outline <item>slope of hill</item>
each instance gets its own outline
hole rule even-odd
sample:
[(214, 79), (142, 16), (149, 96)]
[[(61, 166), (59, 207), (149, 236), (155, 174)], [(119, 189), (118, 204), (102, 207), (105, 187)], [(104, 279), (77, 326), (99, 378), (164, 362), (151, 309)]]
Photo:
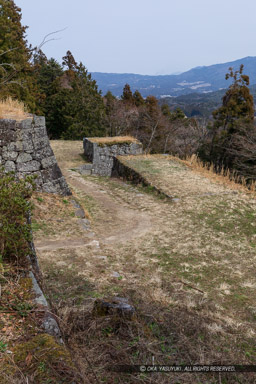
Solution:
[[(182, 95), (177, 97), (165, 97), (160, 99), (160, 105), (164, 104), (168, 104), (171, 110), (175, 110), (177, 107), (181, 108), (188, 117), (199, 116), (209, 118), (212, 114), (213, 110), (217, 109), (221, 105), (223, 96), (227, 90), (223, 89), (218, 91), (207, 93), (191, 93), (186, 95)], [(252, 85), (254, 86), (250, 86), (250, 91), (254, 98), (254, 102), (256, 105), (256, 85)]]
[(178, 75), (171, 75), (151, 76), (132, 74), (127, 74), (105, 73), (93, 72), (92, 76), (97, 82), (104, 95), (109, 90), (116, 96), (121, 96), (124, 85), (128, 83), (134, 92), (137, 88), (144, 97), (151, 95), (161, 98), (167, 96), (176, 96), (185, 95), (193, 92), (198, 93), (205, 93), (217, 91), (223, 88), (227, 88), (231, 81), (225, 81), (225, 75), (228, 71), (229, 66), (238, 69), (241, 64), (244, 64), (244, 72), (251, 78), (251, 84), (256, 84), (256, 57), (246, 57), (235, 61), (219, 64), (209, 66), (197, 67)]

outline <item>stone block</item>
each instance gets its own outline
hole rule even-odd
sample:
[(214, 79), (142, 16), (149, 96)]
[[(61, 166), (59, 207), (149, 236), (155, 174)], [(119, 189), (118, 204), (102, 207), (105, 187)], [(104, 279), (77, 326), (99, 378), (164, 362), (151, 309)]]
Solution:
[(28, 153), (32, 153), (34, 152), (34, 148), (32, 140), (25, 140), (27, 141), (23, 141), (23, 151), (30, 152)]
[(35, 126), (35, 127), (39, 127), (40, 126), (45, 127), (45, 117), (43, 116), (35, 116), (35, 114), (33, 118), (33, 122)]
[(33, 128), (32, 122), (33, 124), (33, 118), (31, 117), (32, 118), (28, 118), (24, 120), (19, 123), (18, 124), (20, 128), (23, 132), (26, 130)]
[(92, 174), (92, 170), (80, 169), (79, 172), (81, 175), (86, 176), (91, 175)]
[(20, 153), (17, 159), (17, 163), (24, 163), (28, 162), (32, 160), (32, 156), (30, 154), (23, 152), (24, 153)]
[(92, 170), (92, 166), (94, 165), (90, 164), (82, 164), (84, 165), (80, 166), (80, 170)]
[(17, 168), (19, 172), (32, 172), (40, 170), (41, 164), (37, 161), (33, 160), (25, 163), (19, 163), (17, 164)]
[(50, 145), (49, 145), (45, 147), (36, 151), (34, 151), (32, 155), (33, 159), (40, 161), (45, 158), (50, 158), (48, 157), (54, 156), (54, 154)]
[(48, 168), (41, 171), (41, 172), (43, 179), (44, 182), (49, 182), (47, 181), (52, 180), (53, 181), (62, 177), (62, 174), (59, 167), (58, 166), (56, 162), (55, 164)]
[(7, 172), (11, 172), (16, 171), (16, 166), (14, 162), (9, 160), (8, 162), (7, 160), (4, 166), (4, 167)]
[(33, 137), (32, 135), (33, 140), (35, 139), (39, 139), (46, 136), (47, 135), (46, 132), (46, 128), (42, 126), (43, 127), (35, 127), (33, 131)]
[(33, 141), (35, 151), (36, 150), (37, 150), (47, 147), (49, 144), (50, 146), (48, 137), (41, 137), (43, 138), (35, 139)]
[(2, 158), (6, 160), (16, 161), (15, 160), (17, 159), (18, 153), (14, 151), (4, 151), (2, 154)]
[(41, 163), (43, 168), (45, 169), (50, 167), (54, 165), (55, 163), (56, 165), (56, 160), (55, 156), (53, 156), (49, 157), (43, 158)]

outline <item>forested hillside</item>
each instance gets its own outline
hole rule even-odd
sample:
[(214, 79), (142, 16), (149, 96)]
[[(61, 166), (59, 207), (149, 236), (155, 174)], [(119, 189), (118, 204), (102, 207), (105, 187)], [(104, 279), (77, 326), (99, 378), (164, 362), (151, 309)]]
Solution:
[[(203, 118), (211, 119), (213, 111), (217, 108), (221, 106), (223, 96), (225, 95), (226, 89), (222, 90), (208, 93), (192, 93), (176, 97), (165, 97), (160, 99), (160, 105), (168, 104), (172, 111), (180, 107), (188, 117), (192, 117)], [(249, 86), (249, 88), (253, 96), (254, 100), (254, 104), (256, 104), (256, 85)]]
[[(140, 93), (140, 82), (133, 77), (128, 77), (133, 87), (136, 83), (136, 89), (132, 89), (131, 84), (125, 83), (119, 98), (115, 97), (109, 90), (104, 97), (99, 90), (96, 82), (83, 63), (78, 63), (70, 51), (64, 52), (61, 64), (53, 58), (47, 58), (43, 51), (44, 42), (38, 47), (32, 47), (26, 39), (26, 27), (21, 24), (21, 9), (16, 6), (14, 1), (0, 0), (0, 93), (1, 99), (11, 96), (25, 103), (29, 112), (46, 116), (47, 133), (51, 139), (64, 139), (79, 140), (87, 136), (107, 136), (132, 135), (143, 143), (146, 152), (177, 155), (182, 158), (196, 154), (204, 161), (215, 164), (216, 172), (220, 167), (229, 168), (250, 181), (255, 177), (255, 158), (253, 154), (255, 146), (254, 107), (253, 97), (249, 91), (255, 92), (255, 85), (250, 89), (250, 78), (254, 82), (256, 65), (255, 58), (250, 57), (230, 63), (207, 67), (196, 68), (181, 75), (169, 77), (161, 77), (161, 84), (168, 86), (168, 79), (173, 78), (180, 82), (180, 87), (187, 91), (202, 91), (207, 81), (217, 89), (223, 85), (228, 89), (205, 94), (197, 93), (159, 100), (154, 95), (155, 86), (149, 87), (151, 93), (144, 97), (144, 91)], [(234, 64), (234, 68), (226, 69), (227, 65)]]
[(101, 73), (93, 72), (92, 75), (97, 81), (100, 89), (105, 93), (110, 91), (116, 96), (121, 96), (123, 87), (128, 82), (134, 92), (137, 88), (143, 96), (153, 95), (158, 98), (169, 96), (175, 97), (192, 93), (205, 93), (217, 91), (223, 88), (227, 88), (231, 83), (230, 81), (226, 82), (225, 79), (225, 75), (230, 67), (232, 67), (236, 70), (243, 64), (246, 72), (251, 79), (251, 84), (256, 84), (256, 57), (247, 57), (234, 61), (221, 64), (217, 64), (209, 66), (200, 66), (178, 75), (170, 75), (150, 76), (134, 74)]
[(53, 58), (47, 58), (40, 48), (30, 46), (26, 39), (26, 27), (21, 24), (21, 9), (12, 1), (0, 0), (0, 86), (1, 98), (11, 96), (25, 102), (30, 112), (46, 116), (48, 133), (51, 138), (80, 138), (87, 135), (104, 135), (104, 106), (102, 98), (95, 82), (82, 63), (76, 62), (70, 51), (66, 53), (61, 64)]

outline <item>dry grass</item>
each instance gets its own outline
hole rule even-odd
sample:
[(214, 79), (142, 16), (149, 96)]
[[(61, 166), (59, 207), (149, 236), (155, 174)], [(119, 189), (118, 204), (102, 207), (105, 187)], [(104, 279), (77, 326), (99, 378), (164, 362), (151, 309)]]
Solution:
[[(252, 195), (254, 198), (256, 195), (256, 180), (248, 185), (244, 177), (239, 177), (234, 171), (233, 173), (229, 170), (221, 169), (220, 173), (215, 172), (213, 164), (205, 164), (195, 155), (193, 155), (184, 160), (174, 156), (158, 154), (153, 155), (147, 154), (136, 156), (131, 155), (123, 157), (118, 157), (121, 162), (132, 168), (134, 167), (138, 172), (146, 176), (150, 176), (150, 180), (154, 182), (154, 173), (158, 173), (157, 169), (161, 169), (164, 162), (169, 169), (170, 161), (178, 167), (178, 164), (188, 167), (196, 174), (201, 175), (201, 181), (205, 181), (206, 178), (217, 185), (219, 185), (224, 188)], [(166, 179), (164, 184), (168, 185), (168, 181)], [(190, 174), (184, 169), (185, 173), (188, 175)], [(162, 176), (162, 182), (164, 179)]]
[[(32, 226), (36, 239), (47, 238), (47, 241), (55, 240), (59, 238), (60, 236), (68, 239), (73, 236), (80, 236), (83, 232), (79, 220), (75, 215), (76, 208), (72, 205), (71, 200), (78, 200), (74, 190), (72, 195), (64, 198), (60, 196), (49, 193), (45, 193), (33, 192), (32, 201), (34, 207), (33, 214)], [(85, 216), (89, 219), (89, 214), (85, 209)]]
[[(124, 157), (128, 165), (145, 174), (149, 181), (177, 199), (173, 202), (164, 202), (147, 193), (143, 193), (143, 189), (114, 179), (92, 176), (83, 177), (66, 169), (65, 149), (59, 141), (58, 150), (64, 156), (60, 164), (71, 185), (77, 188), (77, 193), (87, 193), (86, 205), (94, 203), (91, 226), (94, 236), (90, 246), (41, 250), (38, 254), (44, 277), (45, 286), (61, 320), (61, 325), (70, 347), (88, 383), (97, 382), (88, 364), (87, 358), (93, 367), (97, 367), (96, 374), (99, 382), (113, 383), (145, 384), (178, 382), (182, 384), (216, 383), (255, 383), (255, 377), (250, 374), (211, 376), (181, 375), (129, 375), (113, 373), (106, 369), (108, 365), (151, 363), (153, 355), (155, 364), (190, 363), (198, 364), (225, 363), (253, 364), (256, 358), (255, 335), (255, 303), (256, 299), (255, 260), (256, 235), (255, 231), (256, 203), (252, 195), (238, 192), (219, 180), (215, 182), (215, 174), (206, 175), (203, 170), (199, 172), (190, 165), (167, 156), (144, 156)], [(96, 298), (110, 298), (114, 296), (125, 297), (136, 309), (137, 317), (132, 321), (110, 316), (96, 317), (92, 309)], [(141, 221), (141, 213), (145, 214), (152, 225), (140, 236), (130, 237), (131, 226), (136, 227), (136, 221)], [(44, 201), (40, 210), (35, 211), (35, 215), (48, 215), (49, 205)], [(56, 236), (65, 240), (67, 234), (61, 226), (56, 228)], [(70, 154), (78, 155), (80, 150), (76, 143), (70, 143)], [(125, 240), (117, 241), (117, 232), (125, 232)], [(77, 233), (73, 232), (68, 240), (69, 244)], [(131, 216), (124, 216), (124, 209), (131, 212)], [(43, 214), (44, 202), (48, 207)], [(110, 240), (104, 243), (105, 236)], [(76, 223), (70, 221), (70, 227)]]
[(68, 169), (68, 168), (77, 167), (87, 162), (84, 157), (83, 150), (83, 144), (82, 140), (73, 141), (69, 140), (51, 140), (50, 143), (53, 150), (58, 163), (62, 164), (64, 167)]
[(219, 174), (214, 171), (214, 164), (207, 165), (202, 162), (196, 155), (192, 155), (192, 156), (186, 159), (187, 160), (182, 160), (178, 159), (178, 160), (192, 168), (194, 170), (213, 180), (222, 184), (228, 186), (233, 189), (242, 191), (247, 193), (249, 192), (255, 195), (256, 189), (256, 181), (252, 182), (249, 186), (246, 184), (246, 180), (244, 177), (240, 177), (235, 173), (233, 173), (229, 170), (225, 170), (223, 166)]
[(115, 137), (95, 137), (89, 138), (90, 141), (98, 144), (107, 145), (109, 146), (112, 145), (126, 143), (139, 143), (139, 141), (133, 137), (131, 136), (117, 136)]
[(29, 116), (27, 109), (24, 103), (14, 99), (10, 98), (12, 97), (7, 97), (9, 98), (0, 101), (0, 118), (3, 119), (9, 119), (20, 120), (27, 119)]
[[(0, 384), (11, 383), (9, 384), (34, 383), (40, 384), (48, 382), (57, 382), (60, 376), (62, 377), (61, 383), (72, 383), (76, 375), (75, 370), (68, 351), (65, 347), (58, 345), (52, 336), (44, 334), (42, 328), (42, 320), (45, 316), (44, 309), (36, 304), (34, 300), (35, 293), (32, 288), (33, 284), (31, 278), (28, 274), (30, 267), (28, 263), (18, 266), (8, 261), (0, 261), (0, 294), (1, 298), (0, 313)], [(77, 379), (77, 383), (82, 382)], [(40, 367), (44, 368), (43, 372)]]

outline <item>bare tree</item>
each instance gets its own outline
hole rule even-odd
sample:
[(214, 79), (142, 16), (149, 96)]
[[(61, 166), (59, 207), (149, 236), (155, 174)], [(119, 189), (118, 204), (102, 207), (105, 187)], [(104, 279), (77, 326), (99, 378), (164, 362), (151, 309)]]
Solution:
[(224, 150), (227, 161), (236, 172), (241, 176), (245, 177), (249, 181), (256, 180), (256, 126), (249, 125), (241, 123), (236, 131), (223, 146), (225, 147)]

